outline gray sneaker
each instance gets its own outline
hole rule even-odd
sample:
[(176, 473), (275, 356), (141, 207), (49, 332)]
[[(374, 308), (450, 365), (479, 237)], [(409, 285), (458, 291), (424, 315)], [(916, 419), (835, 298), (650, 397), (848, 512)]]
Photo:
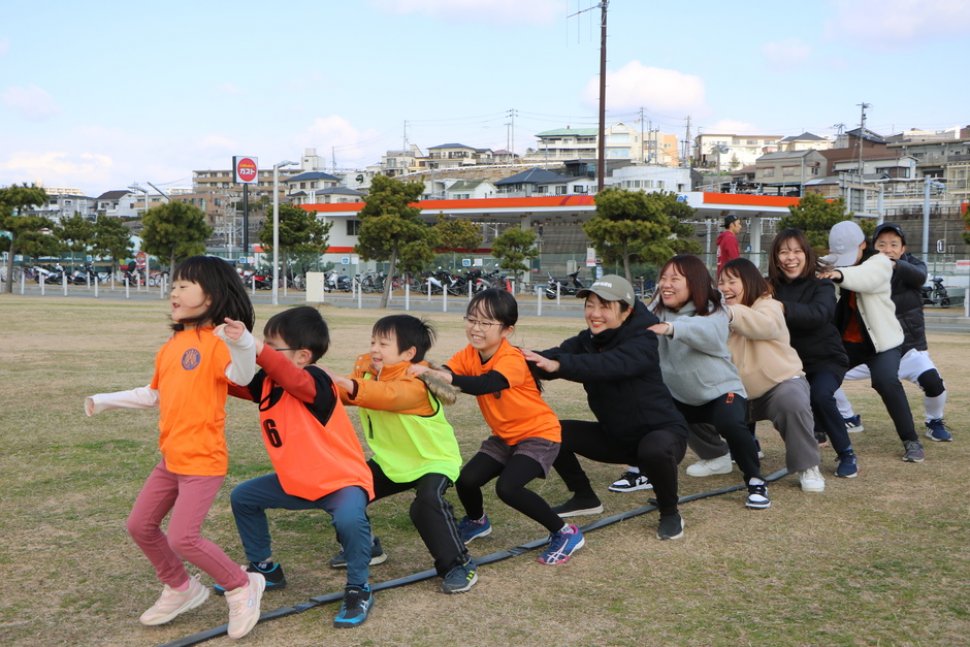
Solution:
[(477, 574), (477, 566), (474, 560), (469, 558), (468, 561), (451, 569), (444, 577), (441, 587), (441, 590), (446, 593), (458, 593), (465, 592), (471, 589), (478, 579)]
[(902, 458), (903, 461), (908, 462), (920, 463), (924, 461), (925, 457), (924, 449), (919, 441), (904, 441), (905, 452)]

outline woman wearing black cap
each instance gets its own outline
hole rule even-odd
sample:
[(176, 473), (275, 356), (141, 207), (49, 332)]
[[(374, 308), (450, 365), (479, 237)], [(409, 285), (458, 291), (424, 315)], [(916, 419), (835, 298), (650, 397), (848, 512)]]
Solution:
[(588, 328), (554, 348), (539, 352), (523, 351), (527, 360), (536, 366), (541, 377), (551, 379), (560, 378), (582, 383), (596, 421), (562, 420), (562, 445), (554, 466), (574, 496), (568, 502), (553, 508), (562, 517), (601, 513), (603, 508), (577, 458), (577, 454), (600, 462), (637, 465), (653, 484), (661, 517), (656, 535), (663, 540), (683, 537), (683, 522), (678, 511), (677, 477), (678, 465), (685, 455), (687, 443), (687, 425), (663, 382), (659, 364), (657, 336), (647, 328), (660, 322), (634, 295), (630, 283), (620, 276), (606, 275), (576, 295), (585, 299), (584, 313)]

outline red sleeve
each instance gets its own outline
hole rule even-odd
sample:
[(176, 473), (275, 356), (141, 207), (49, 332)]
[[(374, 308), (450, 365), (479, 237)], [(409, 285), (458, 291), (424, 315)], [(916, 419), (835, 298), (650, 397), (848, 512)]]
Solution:
[(317, 394), (316, 382), (312, 375), (294, 364), (281, 353), (265, 345), (263, 350), (257, 357), (257, 364), (264, 369), (267, 375), (272, 381), (280, 386), (287, 392), (302, 402), (313, 403)]

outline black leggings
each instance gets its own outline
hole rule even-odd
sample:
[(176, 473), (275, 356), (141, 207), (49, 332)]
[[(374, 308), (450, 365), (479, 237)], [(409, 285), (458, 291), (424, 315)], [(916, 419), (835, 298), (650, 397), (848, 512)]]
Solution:
[(533, 480), (543, 476), (542, 466), (535, 459), (522, 455), (513, 455), (505, 466), (487, 454), (478, 451), (462, 469), (455, 486), (457, 494), (469, 518), (478, 519), (484, 515), (483, 499), (481, 488), (497, 476), (496, 493), (501, 500), (509, 506), (541, 524), (552, 534), (563, 528), (564, 523), (543, 498), (524, 487)]
[(678, 465), (685, 455), (687, 444), (687, 430), (682, 425), (648, 431), (637, 441), (624, 441), (611, 436), (601, 423), (589, 421), (562, 420), (562, 445), (553, 467), (562, 478), (569, 490), (581, 496), (596, 496), (588, 478), (577, 458), (577, 454), (596, 461), (607, 463), (636, 465), (653, 485), (660, 514), (670, 514), (677, 512), (678, 496)]

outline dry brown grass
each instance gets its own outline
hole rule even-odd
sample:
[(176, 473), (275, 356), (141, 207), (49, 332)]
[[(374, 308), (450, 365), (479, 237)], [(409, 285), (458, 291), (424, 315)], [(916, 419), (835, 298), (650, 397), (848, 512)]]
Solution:
[[(970, 561), (966, 547), (970, 518), (967, 492), (970, 362), (966, 335), (931, 335), (932, 352), (951, 390), (947, 418), (958, 434), (954, 444), (927, 443), (927, 461), (919, 466), (900, 462), (901, 447), (876, 397), (865, 384), (851, 384), (848, 389), (864, 418), (867, 431), (854, 437), (863, 473), (852, 482), (829, 477), (824, 495), (804, 495), (790, 477), (771, 487), (773, 507), (764, 513), (745, 510), (740, 492), (685, 504), (686, 538), (675, 543), (655, 540), (655, 512), (589, 534), (586, 547), (564, 568), (538, 565), (531, 553), (481, 568), (479, 584), (468, 594), (446, 597), (432, 580), (379, 593), (372, 616), (362, 628), (341, 632), (330, 627), (335, 603), (258, 625), (246, 642), (269, 645), (624, 645), (966, 645), (970, 631)], [(86, 394), (145, 384), (151, 375), (153, 354), (167, 336), (165, 304), (6, 296), (0, 297), (0, 402), (0, 467), (3, 591), (0, 595), (0, 645), (148, 645), (168, 642), (224, 623), (226, 607), (218, 597), (162, 628), (141, 627), (136, 619), (160, 590), (148, 563), (124, 533), (124, 518), (157, 456), (155, 415), (121, 410), (85, 419), (80, 402)], [(290, 588), (263, 598), (266, 611), (341, 589), (343, 573), (325, 566), (337, 545), (325, 514), (276, 512), (272, 516), (276, 556), (286, 565)], [(231, 473), (204, 532), (240, 561), (242, 553), (228, 506), (228, 491), (237, 482), (269, 470), (250, 404), (234, 401), (229, 414)], [(430, 559), (408, 520), (406, 494), (375, 503), (370, 515), (391, 559), (371, 572), (376, 582), (428, 568)], [(338, 370), (348, 371), (356, 354), (366, 350), (376, 311), (327, 309), (335, 345), (325, 361)], [(474, 553), (485, 554), (542, 536), (538, 525), (505, 507), (488, 490), (485, 501), (496, 531), (471, 545)], [(523, 318), (515, 342), (535, 348), (550, 346), (581, 328), (581, 319)], [(448, 412), (467, 458), (487, 433), (472, 397), (464, 397)], [(610, 514), (643, 505), (647, 495), (609, 495), (605, 485), (619, 473), (615, 466), (588, 465)], [(549, 383), (546, 396), (561, 416), (588, 417), (581, 388), (570, 383)], [(429, 314), (441, 333), (433, 358), (443, 360), (464, 343), (459, 314)], [(781, 441), (771, 429), (761, 429), (767, 472), (783, 466)], [(736, 483), (735, 475), (681, 481), (682, 496)], [(536, 488), (554, 503), (566, 495), (555, 476)], [(918, 392), (910, 388), (915, 414), (922, 415)], [(259, 326), (275, 310), (258, 306)], [(825, 450), (825, 468), (834, 468), (833, 452)], [(209, 644), (230, 644), (223, 636)]]

